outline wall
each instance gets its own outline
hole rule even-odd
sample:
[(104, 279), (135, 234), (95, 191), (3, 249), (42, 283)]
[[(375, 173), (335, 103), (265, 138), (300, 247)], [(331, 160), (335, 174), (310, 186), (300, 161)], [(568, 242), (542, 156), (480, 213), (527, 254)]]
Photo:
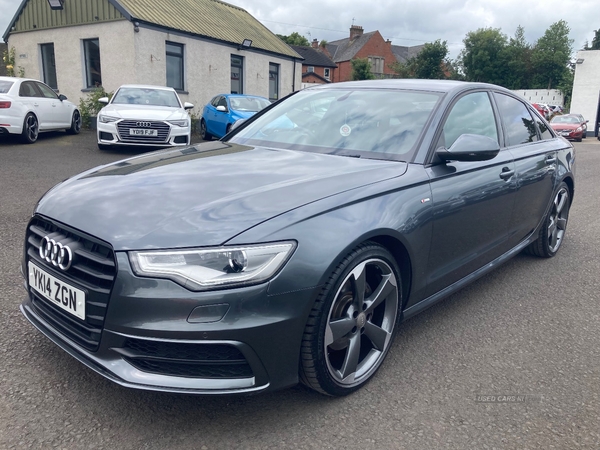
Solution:
[(583, 63), (575, 65), (575, 73), (571, 105), (571, 112), (582, 114), (584, 118), (589, 120), (588, 129), (588, 136), (591, 135), (591, 131), (594, 129), (597, 136), (598, 124), (600, 120), (598, 116), (598, 110), (600, 99), (600, 50), (589, 50), (587, 51), (579, 51), (575, 59), (583, 59)]
[[(384, 57), (384, 74), (394, 74), (394, 71), (387, 66), (394, 63), (397, 61), (391, 49), (391, 42), (386, 42), (377, 30), (368, 41), (356, 54), (353, 59), (359, 58), (363, 59), (371, 56)], [(336, 77), (331, 80), (337, 82), (351, 80), (352, 70), (350, 61), (344, 61), (342, 62), (336, 62), (338, 66), (335, 76)]]
[(82, 39), (99, 38), (103, 87), (109, 92), (116, 90), (120, 85), (128, 83), (166, 85), (166, 73), (165, 40), (184, 44), (185, 85), (187, 93), (181, 94), (182, 101), (194, 102), (196, 113), (200, 113), (203, 107), (214, 95), (230, 92), (230, 54), (236, 54), (244, 57), (244, 93), (269, 97), (269, 63), (280, 64), (279, 85), (280, 98), (292, 92), (295, 77), (295, 90), (301, 89), (301, 61), (297, 62), (295, 72), (292, 60), (247, 50), (238, 51), (236, 46), (217, 43), (142, 27), (136, 33), (131, 22), (124, 20), (104, 23), (10, 34), (9, 46), (14, 46), (17, 54), (17, 64), (25, 67), (25, 77), (41, 79), (42, 71), (39, 44), (54, 42), (58, 88), (60, 93), (64, 94), (74, 103), (78, 104), (81, 97), (88, 94), (84, 91), (84, 81)]
[(564, 106), (564, 96), (560, 90), (554, 89), (550, 90), (544, 89), (530, 89), (528, 90), (513, 90), (514, 93), (522, 97), (527, 100), (531, 103), (541, 103), (545, 104), (554, 105)]
[[(269, 97), (269, 63), (280, 64), (279, 83), (280, 98), (292, 92), (293, 76), (293, 65), (291, 60), (247, 50), (238, 51), (236, 46), (169, 33), (142, 27), (135, 37), (135, 62), (136, 82), (145, 84), (164, 85), (166, 80), (165, 41), (184, 44), (185, 93), (179, 94), (183, 101), (194, 103), (196, 112), (201, 112), (203, 106), (217, 94), (229, 93), (231, 88), (230, 73), (231, 55), (238, 55), (244, 57), (244, 71), (243, 75), (244, 93)], [(296, 90), (300, 89), (301, 81), (301, 63), (296, 63)]]
[(29, 78), (42, 79), (42, 65), (39, 44), (48, 43), (54, 43), (55, 59), (58, 89), (60, 93), (66, 95), (73, 103), (78, 104), (81, 97), (88, 94), (84, 91), (85, 85), (82, 40), (90, 38), (99, 38), (102, 79), (102, 84), (108, 92), (112, 91), (122, 84), (132, 82), (135, 78), (134, 32), (132, 24), (126, 20), (94, 24), (10, 34), (8, 45), (16, 48), (16, 65), (24, 67), (25, 71), (25, 76)]

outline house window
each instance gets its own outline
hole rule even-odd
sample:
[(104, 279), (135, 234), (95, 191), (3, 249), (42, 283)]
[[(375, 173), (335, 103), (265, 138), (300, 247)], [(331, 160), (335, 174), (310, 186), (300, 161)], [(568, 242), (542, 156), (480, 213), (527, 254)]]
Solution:
[(235, 55), (231, 55), (231, 94), (243, 94), (243, 57)]
[(314, 72), (314, 66), (308, 66), (307, 72), (308, 70), (309, 74), (310, 72)]
[(377, 74), (381, 74), (383, 73), (384, 63), (384, 58), (380, 57), (368, 57), (368, 60), (371, 65), (371, 72)]
[(42, 64), (43, 81), (49, 86), (54, 89), (58, 89), (57, 82), (55, 62), (54, 44), (52, 42), (47, 44), (41, 44), (40, 49)]
[(271, 63), (269, 65), (269, 100), (277, 100), (279, 97), (279, 65)]
[(330, 80), (330, 68), (324, 68), (324, 78), (328, 80)]
[(101, 69), (100, 56), (99, 43), (99, 39), (88, 39), (83, 41), (85, 65), (85, 72), (86, 88), (92, 88), (102, 86)]
[(181, 44), (170, 42), (166, 42), (166, 68), (167, 86), (182, 91), (184, 90), (184, 46)]

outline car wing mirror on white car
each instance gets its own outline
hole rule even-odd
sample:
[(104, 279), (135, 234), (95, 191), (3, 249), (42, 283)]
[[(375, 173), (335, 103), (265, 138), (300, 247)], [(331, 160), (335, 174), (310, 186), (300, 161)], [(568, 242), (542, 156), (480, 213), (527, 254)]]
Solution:
[(186, 102), (184, 104), (184, 109), (186, 110), (193, 109), (194, 107), (194, 105), (192, 103)]
[(62, 101), (67, 100), (67, 98), (64, 94), (60, 94), (58, 97), (59, 100)]
[(104, 104), (108, 104), (109, 102), (109, 98), (107, 97), (103, 97), (98, 99), (98, 102)]

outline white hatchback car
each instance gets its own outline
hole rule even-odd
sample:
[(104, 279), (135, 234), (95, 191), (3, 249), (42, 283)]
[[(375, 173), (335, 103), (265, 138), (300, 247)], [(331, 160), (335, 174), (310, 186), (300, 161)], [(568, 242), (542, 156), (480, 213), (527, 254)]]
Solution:
[(98, 100), (102, 103), (107, 104), (98, 114), (97, 121), (97, 130), (98, 146), (102, 151), (114, 145), (132, 145), (161, 147), (190, 145), (191, 140), (191, 119), (186, 110), (193, 108), (193, 103), (182, 103), (174, 88), (144, 85), (123, 85), (118, 89), (110, 100), (107, 96)]
[(57, 94), (54, 90), (47, 85), (37, 80), (25, 78), (9, 77), (0, 77), (0, 135), (16, 134), (22, 136), (22, 140), (26, 143), (34, 143), (37, 139), (40, 132), (64, 129), (71, 134), (78, 134), (81, 128), (81, 115), (75, 104), (68, 101), (66, 96)]

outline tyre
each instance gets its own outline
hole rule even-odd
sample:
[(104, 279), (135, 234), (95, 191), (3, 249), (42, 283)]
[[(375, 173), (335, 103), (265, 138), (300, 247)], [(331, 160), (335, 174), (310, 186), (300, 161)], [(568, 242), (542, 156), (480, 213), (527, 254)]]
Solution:
[(23, 129), (21, 137), (23, 142), (29, 144), (36, 142), (39, 134), (39, 124), (36, 116), (32, 113), (28, 113), (25, 118), (24, 123)]
[(82, 120), (80, 112), (76, 109), (73, 113), (71, 124), (70, 128), (66, 130), (68, 134), (70, 134), (75, 135), (80, 133), (81, 128)]
[(553, 200), (552, 205), (537, 239), (527, 247), (527, 252), (536, 256), (548, 258), (555, 256), (561, 246), (566, 230), (570, 205), (570, 196), (568, 186), (562, 182)]
[(204, 119), (201, 119), (200, 124), (200, 135), (202, 140), (208, 141), (212, 139), (212, 135), (211, 134), (207, 132), (206, 121), (205, 123)]
[(372, 378), (387, 355), (397, 329), (402, 305), (399, 268), (390, 252), (379, 244), (368, 242), (357, 247), (347, 255), (334, 271), (314, 304), (307, 322), (302, 340), (300, 378), (305, 385), (321, 393), (333, 396), (342, 396), (350, 394), (360, 388)]

